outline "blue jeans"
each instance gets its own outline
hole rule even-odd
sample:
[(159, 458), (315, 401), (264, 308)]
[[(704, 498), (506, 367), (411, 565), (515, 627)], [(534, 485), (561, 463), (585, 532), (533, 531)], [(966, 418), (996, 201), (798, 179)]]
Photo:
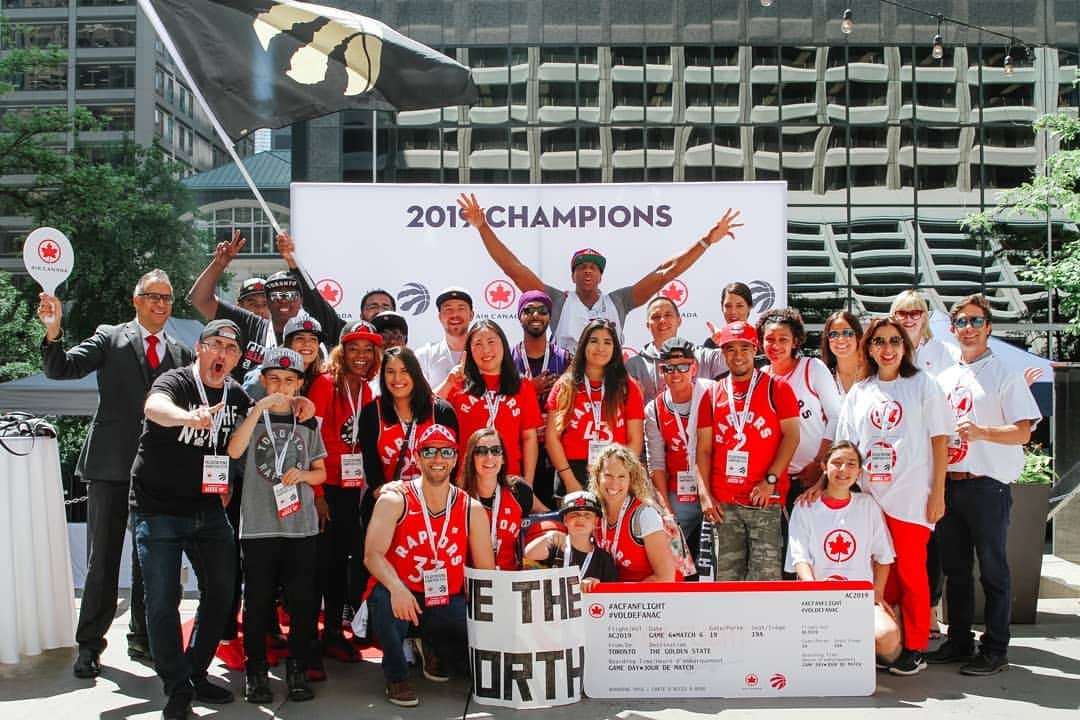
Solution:
[[(203, 678), (220, 640), (232, 604), (236, 565), (233, 532), (222, 507), (216, 507), (190, 516), (176, 516), (132, 511), (132, 526), (144, 579), (148, 635), (157, 673), (162, 678), (166, 695), (193, 694), (192, 681)], [(198, 580), (200, 599), (188, 648), (184, 652), (179, 611), (181, 596), (180, 572), (182, 552), (187, 554)]]
[(701, 528), (703, 516), (700, 502), (696, 500), (689, 502), (680, 502), (677, 498), (677, 492), (668, 492), (668, 499), (677, 523), (684, 534), (690, 552), (696, 558), (699, 551)]
[[(452, 670), (456, 668), (459, 674), (467, 674), (467, 653), (468, 645), (465, 596), (461, 594), (451, 596), (449, 605), (430, 607), (425, 607), (423, 595), (414, 593), (421, 608), (419, 633), (423, 642), (433, 648), (445, 669)], [(399, 682), (405, 680), (408, 674), (408, 668), (402, 649), (403, 642), (409, 632), (410, 622), (394, 617), (389, 591), (380, 583), (375, 586), (367, 600), (369, 616), (369, 628), (373, 629), (383, 649), (382, 669), (387, 682)]]
[(1010, 486), (987, 476), (965, 480), (947, 481), (945, 497), (946, 505), (945, 514), (935, 528), (945, 577), (949, 619), (948, 635), (950, 640), (961, 647), (971, 647), (973, 643), (974, 592), (973, 559), (977, 554), (985, 600), (984, 620), (985, 630), (981, 639), (982, 648), (990, 652), (1006, 654), (1010, 639), (1011, 599), (1011, 582), (1006, 553), (1008, 523), (1012, 503)]

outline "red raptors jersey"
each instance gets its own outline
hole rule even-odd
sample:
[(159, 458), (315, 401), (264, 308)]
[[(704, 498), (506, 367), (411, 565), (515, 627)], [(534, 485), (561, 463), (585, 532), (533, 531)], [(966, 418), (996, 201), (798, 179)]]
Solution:
[(451, 390), (447, 399), (455, 411), (459, 421), (459, 451), (463, 457), (469, 439), (474, 432), (489, 425), (489, 405), (495, 409), (494, 426), (501, 438), (506, 452), (505, 460), (508, 475), (523, 475), (522, 458), (522, 433), (527, 430), (540, 428), (542, 420), (535, 392), (530, 383), (523, 380), (516, 395), (506, 396), (497, 394), (499, 383), (499, 376), (483, 376), (491, 395), (479, 397), (465, 393), (461, 384)]
[[(327, 450), (326, 467), (326, 485), (341, 486), (341, 470), (340, 455), (347, 453), (360, 452), (358, 436), (356, 449), (350, 447), (352, 431), (352, 407), (347, 397), (336, 389), (331, 375), (325, 372), (314, 379), (308, 393), (308, 397), (316, 407), (315, 414), (322, 418), (321, 433)], [(357, 380), (349, 384), (360, 383), (360, 394), (356, 407), (357, 416), (364, 405), (377, 397), (370, 383)]]
[(618, 581), (623, 582), (639, 582), (650, 576), (653, 572), (643, 541), (634, 538), (631, 529), (635, 515), (642, 509), (643, 505), (639, 499), (633, 497), (623, 516), (621, 527), (616, 527), (619, 523), (609, 524), (603, 519), (597, 539), (598, 546), (611, 554), (618, 570)]
[(493, 507), (484, 506), (490, 523), (495, 523), (495, 536), (492, 544), (495, 551), (495, 560), (496, 568), (502, 570), (521, 570), (517, 549), (523, 511), (513, 493), (504, 485), (499, 491), (499, 498), (498, 519), (493, 519)]
[[(405, 485), (405, 508), (398, 522), (386, 557), (399, 577), (412, 592), (424, 594), (423, 571), (447, 568), (448, 594), (452, 596), (463, 593), (465, 559), (468, 549), (468, 496), (462, 491), (451, 485), (446, 509), (440, 513), (430, 515), (431, 530), (437, 545), (436, 557), (432, 558), (432, 541), (428, 539), (423, 503), (416, 493), (416, 483), (410, 482)], [(448, 522), (444, 535), (443, 529)]]
[(655, 404), (657, 425), (663, 437), (664, 445), (665, 468), (669, 479), (669, 484), (673, 483), (677, 473), (689, 470), (692, 462), (687, 456), (687, 447), (680, 432), (679, 422), (682, 422), (682, 427), (686, 429), (687, 421), (676, 419), (675, 412), (667, 406), (663, 394), (657, 397)]
[[(594, 404), (602, 405), (599, 387), (593, 386), (591, 402), (584, 383), (578, 385), (565, 424), (561, 440), (567, 460), (588, 460), (589, 440), (595, 440), (627, 444), (627, 420), (644, 420), (644, 401), (639, 385), (632, 379), (628, 378), (628, 392), (626, 404), (618, 411), (615, 429), (611, 428), (603, 416), (602, 407), (599, 408), (600, 422), (597, 429), (594, 414)], [(555, 411), (557, 404), (557, 396), (561, 384), (555, 383), (547, 402), (547, 411)]]
[[(717, 381), (709, 395), (701, 404), (698, 428), (711, 427), (713, 432), (712, 466), (710, 482), (711, 491), (716, 501), (731, 504), (751, 505), (750, 493), (753, 487), (764, 479), (780, 445), (781, 438), (780, 423), (781, 419), (798, 418), (798, 402), (790, 386), (784, 381), (761, 373), (751, 398), (745, 398), (751, 381), (734, 381), (735, 413), (741, 413), (749, 402), (749, 409), (743, 429), (744, 441), (740, 444), (736, 436), (735, 422), (728, 403), (727, 380)], [(727, 476), (727, 454), (729, 450), (741, 450), (749, 453), (748, 471), (745, 477)], [(769, 502), (779, 502), (787, 495), (788, 477), (786, 469), (779, 474), (775, 495)]]
[(400, 480), (412, 480), (420, 477), (420, 472), (408, 443), (421, 436), (426, 429), (435, 423), (434, 404), (432, 412), (427, 419), (416, 424), (414, 431), (409, 433), (410, 437), (405, 437), (408, 424), (403, 425), (399, 422), (386, 423), (383, 418), (381, 405), (377, 405), (379, 433), (376, 444), (385, 482), (392, 482), (400, 459), (401, 469)]

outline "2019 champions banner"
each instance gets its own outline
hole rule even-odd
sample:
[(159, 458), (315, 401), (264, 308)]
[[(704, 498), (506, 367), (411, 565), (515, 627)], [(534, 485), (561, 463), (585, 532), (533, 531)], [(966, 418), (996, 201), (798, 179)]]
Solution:
[[(561, 289), (572, 289), (569, 257), (584, 246), (597, 249), (608, 258), (601, 290), (610, 291), (633, 283), (705, 235), (728, 207), (741, 211), (739, 221), (746, 225), (708, 250), (692, 268), (660, 291), (678, 305), (685, 319), (680, 334), (699, 342), (707, 335), (706, 320), (723, 325), (720, 297), (723, 286), (736, 280), (750, 285), (755, 299), (753, 317), (770, 308), (786, 305), (786, 184), (781, 182), (575, 185), (381, 185), (294, 183), (291, 188), (291, 229), (301, 264), (343, 317), (358, 317), (362, 293), (377, 287), (391, 291), (409, 325), (412, 346), (443, 336), (433, 298), (447, 285), (462, 285), (473, 295), (476, 317), (496, 319), (512, 341), (522, 333), (515, 312), (520, 292), (486, 253), (477, 231), (464, 221), (455, 202), (460, 192), (475, 193), (498, 237), (545, 282)], [(637, 350), (650, 340), (641, 308), (627, 316), (626, 345)]]

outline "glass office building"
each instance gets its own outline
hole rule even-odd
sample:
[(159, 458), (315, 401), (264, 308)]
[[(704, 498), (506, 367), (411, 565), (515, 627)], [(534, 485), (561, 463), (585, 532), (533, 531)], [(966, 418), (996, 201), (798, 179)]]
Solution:
[[(766, 8), (757, 0), (644, 0), (580, 2), (565, 0), (392, 0), (344, 3), (442, 51), (474, 69), (481, 100), (473, 107), (377, 115), (374, 163), (378, 182), (505, 183), (668, 182), (786, 180), (789, 189), (788, 274), (791, 302), (816, 314), (849, 304), (859, 313), (881, 313), (898, 290), (917, 286), (939, 310), (969, 292), (984, 291), (991, 297), (1001, 331), (1023, 334), (1046, 330), (1055, 318), (1045, 288), (1025, 281), (1021, 271), (1031, 256), (1044, 257), (1077, 231), (1059, 218), (1019, 219), (991, 237), (971, 237), (957, 222), (966, 214), (993, 205), (1000, 190), (1028, 180), (1058, 143), (1032, 134), (1031, 121), (1046, 112), (1078, 113), (1080, 92), (1074, 84), (1080, 40), (1080, 4), (1075, 0), (939, 0), (909, 4), (984, 28), (979, 30), (946, 22), (941, 29), (944, 51), (938, 59), (931, 46), (938, 24), (932, 17), (871, 0), (775, 0)], [(372, 113), (348, 111), (293, 127), (294, 180), (372, 182)], [(840, 20), (848, 7), (853, 12), (854, 32), (843, 34)], [(988, 31), (1022, 39), (1023, 46)]]

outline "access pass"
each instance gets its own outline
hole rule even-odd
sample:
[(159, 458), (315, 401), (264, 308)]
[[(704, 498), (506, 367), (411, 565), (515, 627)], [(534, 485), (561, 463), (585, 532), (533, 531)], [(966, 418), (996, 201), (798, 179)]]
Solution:
[(365, 478), (362, 453), (346, 453), (341, 455), (341, 487), (346, 488), (358, 488), (363, 487)]
[(893, 452), (891, 446), (887, 446), (875, 445), (870, 448), (869, 468), (870, 482), (882, 482), (887, 483), (893, 481)]
[(698, 501), (698, 493), (696, 480), (692, 471), (681, 471), (677, 473), (677, 482), (676, 493), (678, 502), (694, 502)]
[(424, 571), (423, 575), (425, 606), (430, 607), (448, 605), (450, 600), (448, 589), (448, 576), (446, 568), (439, 568)]
[(283, 519), (296, 512), (300, 509), (300, 499), (297, 485), (288, 485), (278, 482), (273, 487), (277, 509), (278, 517)]
[(607, 446), (611, 444), (609, 441), (599, 440), (589, 440), (588, 465), (591, 469), (598, 462), (600, 455)]
[(225, 495), (229, 490), (229, 457), (225, 455), (205, 455), (203, 461), (202, 494)]
[(726, 468), (725, 473), (729, 483), (741, 483), (748, 477), (749, 455), (749, 451), (733, 450), (728, 450), (726, 457)]

